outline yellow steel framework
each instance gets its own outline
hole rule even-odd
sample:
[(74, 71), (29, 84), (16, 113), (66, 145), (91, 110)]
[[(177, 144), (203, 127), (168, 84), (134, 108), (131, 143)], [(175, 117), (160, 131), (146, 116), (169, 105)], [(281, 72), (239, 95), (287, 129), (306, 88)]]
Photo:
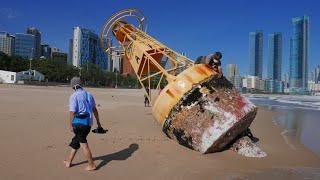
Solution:
[[(119, 55), (124, 56), (128, 59), (141, 85), (145, 91), (145, 93), (151, 103), (151, 95), (146, 90), (147, 86), (151, 91), (151, 81), (156, 85), (156, 89), (159, 89), (161, 84), (166, 80), (168, 83), (173, 82), (178, 74), (187, 68), (194, 65), (193, 61), (171, 49), (145, 33), (145, 25), (146, 19), (142, 13), (135, 9), (126, 9), (116, 13), (107, 20), (100, 33), (101, 47), (111, 56)], [(133, 26), (132, 19), (138, 22), (137, 26)], [(113, 45), (114, 42), (119, 44), (117, 45)], [(116, 51), (119, 53), (112, 53)]]
[[(129, 61), (141, 85), (145, 91), (145, 93), (152, 105), (152, 111), (155, 118), (162, 126), (165, 124), (166, 120), (172, 109), (183, 97), (187, 93), (194, 87), (207, 80), (216, 74), (209, 65), (201, 64), (194, 64), (193, 61), (169, 48), (150, 36), (145, 31), (145, 27), (146, 19), (140, 11), (133, 9), (125, 9), (111, 16), (106, 22), (100, 33), (101, 46), (110, 56), (119, 54), (126, 57)], [(152, 94), (146, 91), (146, 87), (151, 88), (151, 82), (156, 82), (156, 89), (158, 89), (163, 81), (167, 81), (167, 85), (162, 90), (155, 101), (151, 101)], [(113, 45), (115, 41), (117, 45)], [(133, 25), (135, 21), (136, 25)], [(118, 53), (113, 53), (115, 51)]]

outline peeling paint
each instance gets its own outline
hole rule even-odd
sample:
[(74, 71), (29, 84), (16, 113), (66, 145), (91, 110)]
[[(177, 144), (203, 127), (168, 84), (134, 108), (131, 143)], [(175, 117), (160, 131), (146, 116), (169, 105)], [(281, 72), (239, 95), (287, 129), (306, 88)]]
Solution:
[(173, 108), (166, 120), (162, 130), (167, 134), (167, 136), (177, 141), (181, 144), (187, 147), (203, 153), (207, 153), (220, 151), (224, 149), (232, 142), (234, 142), (235, 138), (249, 127), (256, 114), (257, 108), (246, 98), (239, 93), (227, 79), (218, 79), (213, 76), (205, 81), (193, 86), (193, 89), (184, 95), (180, 102)]

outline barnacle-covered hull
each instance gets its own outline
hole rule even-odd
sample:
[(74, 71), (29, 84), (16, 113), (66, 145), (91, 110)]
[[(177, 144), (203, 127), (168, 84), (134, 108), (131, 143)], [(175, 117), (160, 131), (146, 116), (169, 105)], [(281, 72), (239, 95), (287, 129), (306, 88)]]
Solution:
[[(215, 73), (204, 73), (208, 67), (204, 65), (196, 65), (195, 69), (190, 68), (186, 72), (182, 72), (178, 77), (177, 85), (168, 85), (163, 93), (169, 92), (169, 96), (173, 92), (179, 92), (179, 76), (185, 77), (184, 73), (190, 74), (191, 79), (202, 74), (202, 79), (197, 82), (192, 82), (190, 88), (181, 92), (182, 96), (172, 96), (173, 99), (162, 102), (162, 107), (164, 110), (166, 102), (170, 110), (163, 119), (161, 119), (163, 131), (168, 137), (177, 141), (182, 145), (202, 153), (206, 153), (215, 152), (223, 150), (227, 147), (249, 127), (256, 115), (257, 111), (257, 107), (249, 101), (246, 97), (242, 96), (226, 78), (218, 78)], [(157, 102), (153, 108), (154, 114), (162, 110)], [(204, 70), (194, 70), (197, 68), (201, 68)], [(162, 101), (167, 98), (161, 98)]]

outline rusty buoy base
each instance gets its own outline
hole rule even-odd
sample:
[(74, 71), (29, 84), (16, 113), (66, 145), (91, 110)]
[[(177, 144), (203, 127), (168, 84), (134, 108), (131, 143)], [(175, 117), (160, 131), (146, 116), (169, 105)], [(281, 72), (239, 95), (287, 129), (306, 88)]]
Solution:
[(214, 74), (212, 76), (198, 84), (194, 85), (192, 89), (183, 96), (180, 100), (173, 108), (163, 124), (163, 130), (166, 135), (172, 139), (176, 140), (180, 144), (187, 147), (202, 153), (207, 153), (221, 151), (228, 145), (240, 134), (248, 128), (256, 116), (257, 108), (245, 97), (240, 94), (226, 78), (218, 79)]

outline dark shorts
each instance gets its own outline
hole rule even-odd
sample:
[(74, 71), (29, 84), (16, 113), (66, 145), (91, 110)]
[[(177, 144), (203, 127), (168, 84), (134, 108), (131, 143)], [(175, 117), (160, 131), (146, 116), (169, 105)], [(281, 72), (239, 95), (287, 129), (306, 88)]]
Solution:
[(146, 97), (145, 97), (144, 101), (145, 105), (147, 103), (149, 103), (149, 99)]
[(87, 139), (86, 139), (88, 134), (90, 133), (91, 126), (81, 125), (80, 125), (76, 124), (78, 125), (73, 125), (73, 131), (75, 135), (72, 139), (71, 143), (68, 145), (74, 149), (79, 149), (80, 147), (80, 143), (87, 143)]

